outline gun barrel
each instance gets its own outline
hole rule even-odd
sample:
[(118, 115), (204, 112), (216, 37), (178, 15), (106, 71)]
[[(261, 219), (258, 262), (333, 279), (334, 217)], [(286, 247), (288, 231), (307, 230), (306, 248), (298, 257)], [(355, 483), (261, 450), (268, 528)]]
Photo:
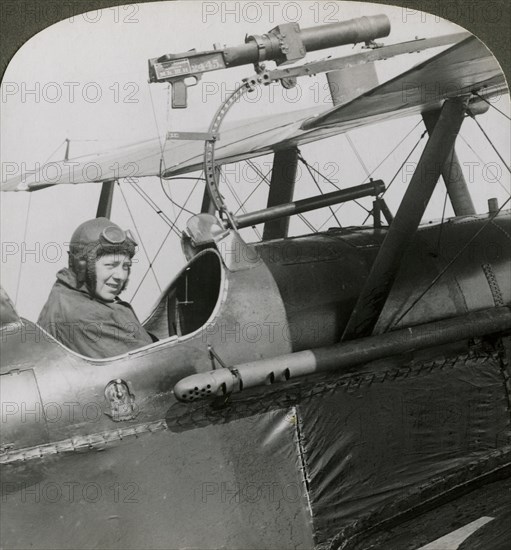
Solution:
[(366, 16), (342, 22), (327, 24), (315, 27), (306, 28), (301, 30), (301, 36), (307, 51), (314, 51), (344, 45), (368, 41), (388, 36), (390, 32), (390, 21), (386, 15), (381, 14), (373, 16)]
[[(368, 41), (387, 36), (390, 32), (390, 21), (386, 15), (381, 14), (373, 16), (366, 16), (342, 22), (333, 23), (302, 29), (297, 33), (305, 50), (302, 55), (308, 52), (344, 45)], [(247, 43), (239, 46), (225, 48), (224, 55), (226, 66), (231, 67), (260, 62), (266, 60), (280, 61), (283, 56), (281, 40), (276, 32), (271, 31), (267, 34), (256, 37), (251, 37)]]
[(188, 402), (204, 398), (224, 395), (233, 392), (240, 392), (249, 388), (281, 382), (324, 371), (333, 370), (342, 373), (353, 367), (363, 365), (378, 359), (405, 354), (428, 348), (492, 334), (508, 334), (511, 327), (511, 309), (506, 306), (468, 313), (462, 316), (411, 327), (332, 346), (307, 350), (242, 364), (203, 373), (191, 375), (180, 380), (174, 388), (174, 394), (179, 401)]
[(236, 224), (237, 228), (249, 227), (257, 224), (284, 217), (310, 211), (328, 206), (345, 202), (372, 195), (376, 196), (385, 190), (385, 186), (382, 180), (377, 180), (370, 183), (357, 186), (306, 199), (279, 205), (241, 215), (236, 218)]

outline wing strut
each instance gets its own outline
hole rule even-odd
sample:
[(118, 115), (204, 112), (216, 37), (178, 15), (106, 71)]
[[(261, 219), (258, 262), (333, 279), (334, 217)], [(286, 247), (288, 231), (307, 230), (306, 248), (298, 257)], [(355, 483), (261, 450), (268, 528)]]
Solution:
[(384, 240), (355, 306), (342, 337), (342, 341), (370, 335), (384, 306), (399, 268), (399, 263), (419, 224), (447, 159), (452, 149), (463, 120), (466, 105), (462, 99), (457, 98), (445, 101), (435, 127), (426, 145), (394, 219)]
[[(298, 148), (293, 148), (276, 151), (274, 155), (272, 172), (269, 193), (268, 197), (267, 208), (292, 202), (293, 198), (298, 161)], [(264, 226), (263, 241), (287, 237), (289, 225), (289, 216), (267, 221)]]
[(115, 180), (108, 180), (103, 182), (98, 205), (96, 216), (97, 218), (100, 217), (110, 218), (113, 200), (113, 196), (114, 190)]
[[(442, 174), (453, 209), (456, 216), (468, 215), (472, 215), (476, 213), (468, 187), (464, 177), (462, 168), (455, 150), (454, 145), (447, 160), (442, 169)], [(434, 129), (440, 115), (440, 110), (436, 110), (423, 113), (422, 116), (429, 135), (431, 135)]]

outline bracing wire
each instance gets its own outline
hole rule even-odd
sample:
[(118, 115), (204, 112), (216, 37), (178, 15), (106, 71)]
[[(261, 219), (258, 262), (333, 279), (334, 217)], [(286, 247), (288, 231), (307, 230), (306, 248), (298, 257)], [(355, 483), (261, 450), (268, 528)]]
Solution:
[[(159, 251), (174, 228), (175, 222), (173, 225), (169, 218), (165, 215), (148, 195), (130, 178), (126, 178), (126, 180), (164, 221), (168, 224), (170, 228), (164, 240), (161, 245)], [(151, 87), (148, 82), (148, 88), (152, 112), (161, 153), (160, 160), (160, 168), (159, 173), (161, 183), (162, 164), (165, 168), (164, 155), (164, 145), (160, 135)], [(161, 293), (161, 289), (155, 273), (153, 269), (153, 265), (156, 258), (156, 255), (151, 262), (150, 260), (142, 240), (140, 233), (137, 229), (141, 244), (148, 260), (149, 266), (137, 287), (131, 299), (133, 300), (150, 270), (152, 272), (158, 287)], [(136, 229), (137, 227), (134, 220), (125, 197), (120, 185), (118, 185)], [(173, 200), (171, 202), (174, 207)]]
[(465, 251), (468, 247), (489, 224), (492, 223), (495, 218), (502, 210), (507, 203), (511, 201), (511, 197), (509, 197), (502, 205), (483, 225), (467, 242), (458, 252), (446, 265), (440, 272), (420, 294), (413, 302), (399, 317), (393, 324), (392, 327), (396, 327), (399, 323), (423, 297), (440, 279), (445, 273)]
[[(335, 188), (340, 191), (342, 189), (338, 186), (335, 183), (320, 172), (313, 166), (308, 163), (300, 152), (299, 154), (299, 158), (301, 161), (307, 168), (309, 172), (313, 171), (323, 179), (329, 183)], [(353, 198), (354, 203), (364, 210), (369, 213), (369, 210), (363, 206), (360, 202)], [(340, 208), (347, 203), (343, 203), (337, 208), (336, 212), (338, 212)], [(333, 215), (335, 218), (335, 212), (332, 212), (332, 215), (327, 219), (330, 219)], [(313, 178), (312, 174), (311, 175)], [(337, 218), (336, 219), (338, 222)]]
[[(32, 197), (32, 193), (29, 194), (26, 216), (25, 219), (23, 239), (23, 243), (26, 243), (27, 232), (28, 228), (29, 215), (30, 211)], [(14, 301), (14, 305), (17, 305), (18, 296), (20, 285), (22, 272), (23, 262), (21, 260), (19, 269), (18, 274), (16, 289)]]
[[(385, 157), (382, 160), (374, 169), (369, 175), (371, 178), (375, 172), (389, 159), (400, 146), (416, 129), (422, 122), (420, 119)], [(417, 147), (424, 136), (427, 132), (421, 134), (419, 139), (398, 169), (388, 185), (382, 195), (383, 196), (392, 184), (399, 174), (403, 167), (406, 163)], [(362, 225), (364, 225), (372, 214), (372, 211), (369, 211), (367, 216), (364, 221)], [(331, 215), (319, 228), (321, 230), (324, 226), (331, 219)], [(342, 203), (336, 210), (337, 213), (343, 205)]]
[[(244, 212), (242, 213), (246, 213), (246, 210), (244, 206), (235, 189), (234, 189), (226, 175), (224, 174), (225, 181), (228, 188), (238, 204), (239, 208)], [(251, 226), (256, 235), (259, 240), (262, 240), (262, 237), (260, 233), (255, 226)]]
[[(487, 166), (487, 164), (465, 138), (460, 134), (459, 135), (459, 136), (464, 142), (471, 151), (481, 163), (483, 166)], [(510, 190), (506, 189), (499, 179), (495, 173), (491, 169), (491, 175), (492, 175), (494, 179), (507, 194), (511, 194)], [(488, 169), (489, 170), (493, 167), (489, 166)]]
[(404, 166), (411, 156), (415, 151), (421, 141), (425, 136), (427, 134), (427, 130), (425, 130), (421, 135), (417, 141), (414, 146), (396, 172), (393, 177), (384, 191), (383, 190), (382, 196), (385, 195), (392, 185)]
[[(315, 167), (310, 165), (306, 160), (301, 153), (300, 151), (298, 157), (300, 161), (304, 164), (309, 171), (313, 171), (323, 179), (329, 183), (338, 190), (342, 189), (338, 186), (331, 180), (318, 171)], [(311, 177), (313, 177), (312, 175), (311, 173)]]
[(447, 201), (448, 194), (447, 187), (448, 183), (450, 180), (452, 173), (452, 167), (453, 167), (455, 151), (454, 146), (451, 150), (450, 157), (449, 170), (447, 179), (444, 183), (446, 187), (443, 205), (441, 222), (440, 225), (438, 238), (437, 245), (437, 255), (438, 255), (440, 248), (441, 239), (443, 231)]
[(417, 128), (423, 122), (421, 118), (411, 129), (384, 158), (380, 162), (371, 172), (368, 177), (372, 177), (375, 172), (385, 163), (387, 159), (391, 157), (394, 153), (400, 146)]
[[(342, 189), (338, 186), (331, 180), (322, 174), (315, 168), (309, 164), (307, 162), (300, 153), (301, 161), (305, 163), (308, 168), (311, 169), (338, 190)], [(366, 208), (358, 201), (355, 199), (353, 199), (353, 202), (368, 213), (370, 213), (370, 211)], [(347, 203), (343, 203), (337, 208), (336, 212), (338, 212), (340, 208), (341, 208)], [(333, 216), (331, 216), (327, 219), (329, 219)], [(326, 219), (325, 224), (327, 220)]]
[(497, 149), (490, 138), (485, 131), (475, 116), (470, 117), (473, 119), (487, 140), (499, 158), (510, 173), (511, 173), (511, 169)]
[[(176, 217), (172, 225), (169, 229), (158, 249), (149, 264), (154, 264), (155, 261), (162, 249), (165, 243), (172, 232), (182, 212), (181, 210)], [(147, 275), (150, 270), (146, 270), (137, 287), (131, 299), (132, 300), (134, 299)], [(184, 206), (186, 206), (188, 202), (196, 188), (201, 178), (198, 178), (195, 183), (192, 189), (188, 195), (185, 201)]]
[(162, 292), (162, 289), (160, 285), (157, 277), (145, 246), (143, 242), (141, 234), (138, 228), (131, 210), (128, 203), (127, 199), (121, 186), (118, 183), (118, 186), (131, 219), (136, 231), (139, 238), (142, 249), (149, 264), (149, 268), (152, 272), (159, 291)]
[(355, 146), (349, 134), (347, 132), (345, 135), (348, 142), (359, 162), (362, 167), (366, 173), (367, 178), (371, 177), (370, 176), (370, 173), (367, 167), (358, 151)]
[(170, 219), (158, 206), (140, 186), (130, 178), (125, 178), (126, 180), (132, 187), (160, 217), (169, 227), (173, 228), (175, 224)]
[[(247, 161), (257, 175), (269, 186), (270, 186), (270, 182), (268, 179), (267, 175), (264, 175), (261, 171), (255, 164), (250, 161)], [(313, 225), (303, 214), (297, 214), (298, 216), (302, 221), (313, 233), (317, 233), (318, 232)]]
[[(421, 141), (427, 133), (426, 129), (421, 135), (408, 154), (397, 170), (387, 186), (381, 196), (383, 197), (390, 188), (397, 177), (401, 172), (401, 171), (411, 156), (415, 151)], [(372, 214), (371, 211), (364, 221), (362, 225), (364, 225)]]
[[(23, 243), (26, 243), (26, 239), (28, 231), (28, 225), (30, 213), (32, 198), (32, 192), (29, 195), (26, 214), (25, 219), (23, 239)], [(14, 306), (16, 307), (18, 298), (21, 280), (23, 267), (23, 262), (21, 262), (18, 272), (16, 287), (14, 302)], [(65, 138), (47, 158), (44, 162), (43, 165), (47, 163), (66, 141)]]
[(502, 115), (506, 118), (511, 121), (511, 117), (499, 109), (492, 103), (485, 98), (480, 95), (476, 92), (474, 92), (474, 96), (475, 95), (480, 99), (487, 103), (489, 106), (493, 108)]
[[(298, 158), (299, 158), (301, 162), (305, 165), (308, 171), (310, 176), (314, 182), (320, 193), (322, 195), (324, 194), (323, 191), (320, 186), (313, 174), (308, 164), (300, 153)], [(335, 211), (333, 210), (332, 206), (329, 206), (329, 209), (332, 215), (335, 219), (339, 227), (343, 227), (342, 226), (340, 222), (336, 215)]]
[[(422, 119), (416, 123), (394, 147), (380, 162), (368, 175), (366, 179), (370, 179), (373, 175), (394, 153), (400, 146), (416, 129), (422, 122)], [(424, 136), (424, 133), (417, 143), (394, 176), (387, 188), (388, 189), (417, 146), (420, 141)], [(319, 175), (332, 185), (338, 190), (340, 189), (334, 182), (320, 173), (311, 165), (312, 170), (316, 171)], [(363, 226), (367, 221), (372, 213), (356, 200), (354, 202), (368, 213), (368, 216), (364, 219)], [(320, 231), (332, 217), (330, 215), (321, 225), (319, 228)], [(338, 212), (347, 203), (343, 203), (336, 208), (334, 212)], [(364, 179), (361, 183), (362, 183), (366, 180)]]
[[(244, 200), (238, 209), (235, 213), (236, 216), (242, 208), (245, 206), (248, 201), (262, 184), (265, 180), (262, 178), (260, 178), (259, 182), (252, 190), (249, 194)], [(270, 169), (264, 177), (267, 177), (268, 175), (271, 171), (271, 169)], [(247, 162), (250, 166), (250, 160), (247, 160)]]

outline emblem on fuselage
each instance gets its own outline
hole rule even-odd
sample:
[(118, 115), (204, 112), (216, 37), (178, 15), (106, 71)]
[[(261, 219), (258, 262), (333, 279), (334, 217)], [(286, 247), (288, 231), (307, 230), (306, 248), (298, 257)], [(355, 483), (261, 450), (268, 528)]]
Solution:
[(130, 390), (127, 383), (121, 379), (117, 379), (108, 383), (105, 389), (105, 396), (110, 408), (110, 412), (105, 413), (115, 422), (125, 421), (135, 419), (138, 413), (134, 395)]

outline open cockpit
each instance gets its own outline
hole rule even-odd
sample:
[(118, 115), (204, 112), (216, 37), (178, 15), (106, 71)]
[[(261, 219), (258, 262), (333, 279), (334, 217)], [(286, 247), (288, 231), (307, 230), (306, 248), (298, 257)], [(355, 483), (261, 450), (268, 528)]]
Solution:
[(144, 324), (145, 329), (156, 336), (161, 340), (170, 336), (182, 336), (190, 334), (204, 326), (212, 315), (219, 300), (222, 276), (222, 263), (217, 251), (207, 249), (198, 254), (177, 276), (164, 293), (158, 305)]

